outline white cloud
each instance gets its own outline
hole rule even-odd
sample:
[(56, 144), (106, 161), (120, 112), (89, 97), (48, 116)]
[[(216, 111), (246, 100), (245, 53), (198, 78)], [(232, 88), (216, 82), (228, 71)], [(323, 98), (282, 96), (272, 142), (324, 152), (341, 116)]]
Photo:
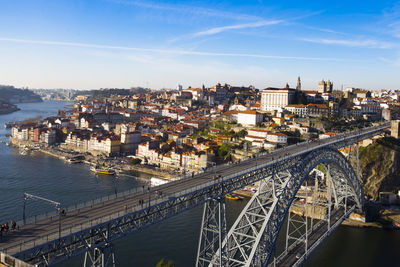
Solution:
[(168, 11), (172, 12), (176, 12), (182, 15), (189, 16), (194, 16), (213, 17), (229, 19), (242, 20), (248, 20), (261, 19), (258, 17), (245, 14), (241, 14), (214, 9), (207, 8), (195, 6), (186, 5), (178, 4), (168, 4), (153, 2), (134, 1), (118, 0), (110, 0), (108, 1), (120, 4), (136, 6), (137, 7), (158, 10)]
[(298, 38), (298, 40), (315, 43), (331, 45), (339, 45), (353, 47), (363, 47), (370, 48), (389, 49), (393, 48), (396, 46), (392, 43), (386, 42), (368, 39), (364, 40), (356, 40), (334, 39), (312, 38)]
[(134, 51), (148, 53), (168, 55), (184, 55), (203, 56), (226, 57), (241, 57), (248, 58), (271, 59), (298, 60), (307, 61), (353, 61), (350, 59), (335, 58), (315, 57), (291, 56), (269, 55), (258, 54), (236, 53), (223, 53), (209, 52), (197, 51), (178, 49), (161, 49), (147, 48), (131, 47), (121, 46), (103, 45), (83, 43), (71, 42), (48, 41), (40, 40), (28, 40), (24, 39), (4, 38), (0, 38), (0, 41), (16, 43), (34, 44), (43, 45), (61, 46), (72, 47), (92, 48), (101, 49), (121, 50), (128, 51)]
[(253, 28), (271, 25), (274, 25), (279, 24), (283, 22), (283, 20), (272, 20), (268, 21), (260, 21), (252, 23), (248, 23), (232, 25), (225, 26), (212, 28), (207, 30), (198, 32), (193, 35), (195, 36), (214, 35), (225, 31), (237, 29)]

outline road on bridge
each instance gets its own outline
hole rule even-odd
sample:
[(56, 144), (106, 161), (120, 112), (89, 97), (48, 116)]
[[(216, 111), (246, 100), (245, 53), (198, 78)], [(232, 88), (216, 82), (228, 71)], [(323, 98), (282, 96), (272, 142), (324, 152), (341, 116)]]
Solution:
[[(352, 137), (372, 131), (370, 127), (363, 130), (345, 134), (341, 134), (327, 139), (310, 142), (305, 142), (294, 145), (269, 153), (265, 153), (258, 157), (248, 159), (234, 164), (226, 165), (210, 168), (205, 172), (183, 179), (178, 182), (173, 182), (148, 189), (146, 188), (140, 192), (126, 196), (120, 197), (84, 208), (68, 211), (66, 215), (61, 217), (61, 223), (62, 227), (61, 238), (75, 232), (80, 231), (82, 227), (90, 227), (89, 221), (95, 224), (97, 219), (111, 217), (116, 214), (121, 215), (127, 214), (144, 210), (157, 200), (168, 200), (169, 196), (174, 196), (186, 190), (200, 186), (215, 179), (215, 177), (223, 177), (270, 162), (277, 161), (281, 158), (300, 153), (305, 153), (311, 150), (324, 146)], [(59, 235), (59, 225), (58, 216), (45, 219), (29, 224), (20, 226), (19, 230), (12, 231), (3, 236), (0, 242), (0, 251), (13, 255), (19, 252), (35, 247), (48, 241), (58, 239)]]

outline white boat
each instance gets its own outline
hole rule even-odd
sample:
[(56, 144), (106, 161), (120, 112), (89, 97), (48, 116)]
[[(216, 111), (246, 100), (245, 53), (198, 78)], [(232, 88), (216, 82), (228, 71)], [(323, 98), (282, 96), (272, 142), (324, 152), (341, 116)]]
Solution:
[(170, 180), (160, 178), (152, 177), (150, 180), (151, 187), (153, 187), (168, 183), (169, 181)]
[(69, 163), (82, 163), (83, 161), (79, 159), (73, 158), (68, 158), (65, 160)]

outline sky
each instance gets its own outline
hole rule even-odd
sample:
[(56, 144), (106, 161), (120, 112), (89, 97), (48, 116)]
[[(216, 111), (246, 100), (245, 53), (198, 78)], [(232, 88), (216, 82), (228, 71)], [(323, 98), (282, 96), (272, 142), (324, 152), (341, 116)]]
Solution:
[(349, 87), (372, 89), (400, 89), (400, 1), (330, 1), (298, 1), (284, 0), (278, 1), (256, 0), (234, 1), (171, 1), (97, 0), (0, 0), (0, 83), (18, 87), (41, 88), (61, 88), (84, 89), (146, 87), (154, 89), (176, 88), (179, 83), (184, 87), (212, 86), (219, 82), (237, 86), (254, 86), (261, 89), (268, 87), (283, 87), (287, 82), (292, 87), (296, 86), (297, 76), (301, 77), (303, 89), (311, 90), (316, 89), (321, 79), (334, 81), (334, 90)]

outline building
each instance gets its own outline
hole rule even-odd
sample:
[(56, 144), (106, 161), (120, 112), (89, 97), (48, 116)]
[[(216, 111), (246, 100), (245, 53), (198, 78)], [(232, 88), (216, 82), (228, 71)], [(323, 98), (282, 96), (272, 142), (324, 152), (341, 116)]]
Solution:
[(299, 75), (297, 82), (296, 91), (301, 91), (301, 82), (300, 77)]
[(265, 140), (267, 138), (268, 132), (267, 130), (259, 129), (249, 129), (248, 131), (248, 135), (251, 136), (260, 137), (258, 138), (263, 138)]
[(244, 111), (237, 111), (237, 123), (244, 125), (255, 125), (259, 122), (262, 122), (263, 120), (263, 115), (254, 110), (248, 110)]
[(299, 116), (300, 117), (306, 117), (307, 115), (307, 106), (302, 104), (293, 104), (285, 107), (285, 111), (286, 110), (290, 112)]
[(333, 89), (333, 82), (332, 82), (329, 80), (326, 82), (323, 80), (319, 82), (318, 87), (318, 92), (322, 94), (325, 93), (332, 93)]
[(287, 142), (287, 135), (286, 135), (282, 133), (268, 133), (267, 137), (267, 141), (274, 143), (282, 144), (286, 144)]
[(261, 110), (264, 111), (272, 111), (277, 110), (286, 106), (294, 103), (295, 97), (295, 89), (290, 88), (286, 87), (288, 88), (267, 88), (261, 91)]
[(392, 120), (391, 127), (391, 136), (395, 138), (399, 139), (400, 129), (400, 120), (394, 120), (393, 122)]

